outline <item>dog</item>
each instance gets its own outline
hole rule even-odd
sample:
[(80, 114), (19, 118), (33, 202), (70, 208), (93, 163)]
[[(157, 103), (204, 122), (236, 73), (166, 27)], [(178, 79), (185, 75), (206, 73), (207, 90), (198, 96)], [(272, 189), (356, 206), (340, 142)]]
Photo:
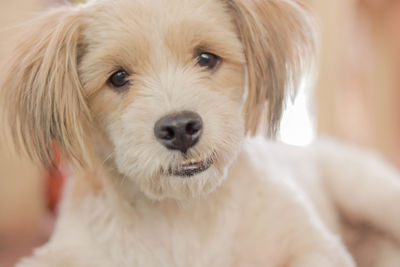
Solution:
[(294, 148), (266, 140), (262, 135), (275, 136), (285, 101), (300, 84), (304, 73), (310, 67), (315, 47), (313, 24), (304, 4), (291, 0), (98, 0), (76, 6), (61, 7), (48, 12), (32, 23), (11, 58), (2, 84), (8, 121), (18, 147), (33, 159), (49, 167), (54, 163), (54, 143), (59, 147), (61, 155), (69, 164), (69, 177), (55, 230), (48, 243), (35, 251), (33, 256), (18, 262), (17, 267), (202, 266), (338, 267), (362, 266), (389, 267), (400, 266), (399, 246), (400, 238), (400, 179), (396, 170), (372, 153), (326, 139), (306, 148)]

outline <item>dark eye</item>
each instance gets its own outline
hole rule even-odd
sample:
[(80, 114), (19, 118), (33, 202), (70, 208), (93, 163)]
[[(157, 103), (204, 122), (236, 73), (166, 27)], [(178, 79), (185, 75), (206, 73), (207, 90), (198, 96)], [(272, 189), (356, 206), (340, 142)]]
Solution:
[(120, 70), (111, 75), (111, 76), (109, 79), (109, 83), (116, 88), (120, 88), (123, 87), (129, 83), (128, 76), (129, 78), (129, 76), (126, 71), (122, 70)]
[(210, 70), (214, 69), (218, 64), (221, 60), (222, 59), (218, 56), (214, 54), (205, 52), (201, 52), (197, 57), (198, 65), (202, 67), (205, 67)]

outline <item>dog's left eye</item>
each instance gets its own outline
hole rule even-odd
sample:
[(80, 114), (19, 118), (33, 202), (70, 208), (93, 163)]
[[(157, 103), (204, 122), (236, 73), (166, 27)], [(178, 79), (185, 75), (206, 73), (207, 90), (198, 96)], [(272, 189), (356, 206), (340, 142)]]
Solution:
[(201, 52), (197, 57), (198, 65), (202, 67), (205, 67), (210, 70), (214, 69), (218, 64), (221, 60), (222, 59), (218, 56), (214, 54), (206, 52)]
[(129, 76), (127, 72), (123, 70), (120, 70), (111, 75), (111, 76), (109, 79), (109, 83), (116, 88), (120, 88), (126, 86), (129, 82), (128, 78)]

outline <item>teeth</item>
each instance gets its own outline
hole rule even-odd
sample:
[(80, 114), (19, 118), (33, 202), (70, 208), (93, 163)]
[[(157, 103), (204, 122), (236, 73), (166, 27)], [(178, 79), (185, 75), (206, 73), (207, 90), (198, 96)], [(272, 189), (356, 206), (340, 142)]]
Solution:
[(189, 159), (191, 160), (187, 160), (183, 162), (182, 161), (182, 166), (189, 165), (199, 164), (203, 162), (204, 162), (204, 160), (198, 159)]
[(168, 172), (169, 174), (174, 176), (189, 177), (206, 170), (213, 164), (214, 164), (213, 153), (209, 158), (201, 159), (196, 158), (188, 159), (184, 161), (179, 165), (174, 168), (172, 166), (168, 168)]

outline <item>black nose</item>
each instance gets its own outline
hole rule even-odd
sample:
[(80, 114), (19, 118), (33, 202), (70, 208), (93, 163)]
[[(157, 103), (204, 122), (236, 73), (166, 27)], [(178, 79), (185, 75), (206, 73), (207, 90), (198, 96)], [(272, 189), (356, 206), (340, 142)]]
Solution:
[(177, 114), (173, 114), (163, 117), (156, 122), (154, 129), (154, 133), (158, 140), (167, 148), (173, 150), (179, 150), (184, 153), (186, 153), (188, 149), (194, 146), (198, 142), (200, 138), (202, 133), (203, 123), (201, 117), (197, 114), (193, 112), (188, 111), (184, 111)]

